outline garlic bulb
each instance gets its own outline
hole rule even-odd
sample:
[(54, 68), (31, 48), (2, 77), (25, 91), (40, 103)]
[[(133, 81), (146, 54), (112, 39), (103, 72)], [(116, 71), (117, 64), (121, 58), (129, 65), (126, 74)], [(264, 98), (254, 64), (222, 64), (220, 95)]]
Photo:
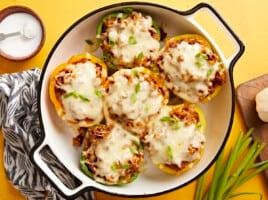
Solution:
[(262, 121), (267, 122), (268, 122), (268, 87), (266, 88), (265, 88), (258, 93), (257, 94), (255, 98), (256, 104), (256, 109), (259, 117)]

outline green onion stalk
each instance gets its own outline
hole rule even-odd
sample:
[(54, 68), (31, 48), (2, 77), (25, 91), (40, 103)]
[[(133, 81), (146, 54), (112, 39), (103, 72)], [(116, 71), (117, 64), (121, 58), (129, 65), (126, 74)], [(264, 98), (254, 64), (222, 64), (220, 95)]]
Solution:
[(268, 161), (256, 161), (259, 155), (265, 146), (266, 145), (258, 140), (253, 140), (252, 135), (253, 129), (249, 129), (245, 134), (241, 132), (236, 140), (234, 145), (224, 159), (225, 155), (226, 149), (222, 151), (216, 161), (214, 168), (212, 179), (210, 183), (207, 188), (205, 187), (207, 179), (207, 172), (198, 178), (196, 187), (194, 200), (227, 200), (238, 196), (245, 195), (254, 195), (259, 197), (259, 199), (262, 199), (262, 194), (258, 193), (250, 192), (245, 192), (235, 193), (236, 189), (256, 175), (262, 172), (268, 168)]

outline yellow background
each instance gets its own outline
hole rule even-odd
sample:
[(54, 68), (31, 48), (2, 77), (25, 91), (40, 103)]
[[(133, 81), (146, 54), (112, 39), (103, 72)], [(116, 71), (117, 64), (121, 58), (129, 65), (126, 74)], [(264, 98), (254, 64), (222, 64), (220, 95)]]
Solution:
[[(257, 0), (253, 1), (247, 0), (207, 0), (206, 2), (212, 5), (222, 16), (242, 40), (246, 46), (246, 50), (243, 56), (237, 63), (234, 70), (234, 80), (236, 86), (241, 83), (266, 73), (268, 68), (268, 25), (267, 21), (268, 17), (268, 0)], [(0, 0), (0, 10), (11, 5), (22, 5), (30, 7), (40, 15), (46, 27), (46, 39), (45, 44), (41, 51), (33, 58), (27, 61), (19, 62), (12, 62), (0, 58), (0, 74), (19, 71), (34, 67), (42, 68), (45, 60), (49, 52), (59, 36), (75, 21), (89, 12), (109, 4), (121, 2), (117, 0), (25, 0)], [(2, 161), (3, 157), (2, 153), (3, 149), (3, 136), (0, 132), (0, 199), (5, 200), (14, 199), (19, 200), (24, 198), (18, 191), (13, 188), (6, 178)], [(261, 193), (263, 194), (263, 199), (268, 199), (268, 180), (262, 175), (258, 175), (242, 186), (236, 192), (243, 191)], [(147, 198), (150, 200), (158, 200), (185, 199), (189, 200), (193, 199), (195, 186), (194, 182), (182, 188), (172, 192), (155, 197)], [(159, 3), (179, 10), (186, 10), (201, 2), (197, 0), (152, 0), (147, 2)], [(244, 130), (239, 111), (236, 106), (234, 122), (229, 140), (227, 145), (231, 145), (240, 130)], [(127, 199), (125, 198), (113, 197), (107, 194), (97, 193), (97, 199)], [(235, 199), (248, 200), (259, 199), (253, 196), (241, 196)], [(222, 48), (227, 49), (229, 48), (226, 43), (221, 43)], [(208, 25), (212, 30), (213, 33), (213, 28)]]

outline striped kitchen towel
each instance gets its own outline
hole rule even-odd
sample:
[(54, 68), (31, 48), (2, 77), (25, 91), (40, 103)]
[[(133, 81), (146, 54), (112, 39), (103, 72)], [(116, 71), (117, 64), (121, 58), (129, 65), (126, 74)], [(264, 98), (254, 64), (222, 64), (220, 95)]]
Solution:
[[(27, 199), (52, 199), (65, 199), (50, 183), (47, 179), (32, 162), (29, 155), (32, 148), (37, 141), (41, 134), (40, 122), (38, 116), (38, 104), (37, 100), (39, 79), (40, 75), (40, 70), (36, 68), (11, 74), (6, 74), (0, 75), (0, 123), (2, 128), (2, 132), (4, 136), (4, 167), (6, 171), (6, 175), (13, 185), (25, 195)], [(57, 175), (62, 176), (66, 182), (67, 185), (71, 185), (75, 184), (73, 179), (66, 177), (64, 173), (61, 170), (61, 165), (57, 166), (57, 160), (50, 155), (47, 155), (51, 165), (56, 166), (59, 173)], [(93, 192), (87, 192), (82, 196), (81, 196), (76, 199), (93, 199)]]

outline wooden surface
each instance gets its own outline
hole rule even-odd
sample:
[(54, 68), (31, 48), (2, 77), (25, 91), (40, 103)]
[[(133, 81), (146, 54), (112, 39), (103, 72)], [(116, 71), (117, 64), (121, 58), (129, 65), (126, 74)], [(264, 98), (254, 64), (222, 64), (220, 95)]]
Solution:
[[(264, 20), (268, 18), (268, 1), (264, 0), (251, 1), (237, 0), (236, 1), (230, 0), (223, 1), (221, 0), (206, 0), (206, 2), (212, 5), (222, 16), (225, 20), (233, 29), (245, 44), (246, 50), (242, 58), (237, 63), (233, 71), (235, 85), (237, 86), (242, 83), (267, 73), (268, 61), (268, 23)], [(46, 58), (54, 44), (60, 36), (74, 21), (95, 9), (114, 3), (122, 2), (118, 0), (101, 0), (97, 1), (85, 0), (61, 0), (57, 1), (51, 0), (42, 1), (38, 0), (0, 0), (0, 9), (4, 8), (11, 5), (22, 5), (30, 7), (39, 14), (45, 25), (47, 35), (44, 47), (35, 57), (29, 60), (21, 62), (12, 62), (0, 58), (0, 74), (14, 72), (28, 69), (34, 67), (42, 68)], [(5, 200), (14, 199), (19, 200), (26, 199), (7, 181), (2, 160), (3, 158), (3, 136), (0, 132), (0, 199)], [(268, 183), (264, 174), (255, 177), (238, 189), (237, 192), (251, 192), (262, 193), (264, 200), (268, 198)], [(163, 195), (147, 198), (150, 200), (156, 200), (185, 199), (189, 200), (193, 198), (196, 181), (192, 183), (182, 188)], [(180, 1), (176, 0), (148, 0), (148, 2), (158, 3), (180, 10), (185, 10), (189, 9), (201, 1), (195, 0)], [(240, 131), (245, 129), (244, 125), (238, 105), (235, 114), (234, 121), (230, 136), (227, 145), (229, 148)], [(228, 52), (231, 51), (228, 43), (224, 42), (219, 34), (214, 33), (217, 29), (203, 19), (204, 26), (208, 27), (213, 35), (217, 38), (220, 46)], [(107, 199), (116, 200), (114, 199), (124, 200), (128, 198), (116, 197), (98, 192), (96, 194), (98, 200)], [(239, 196), (238, 200), (253, 200), (259, 198), (252, 196)]]

